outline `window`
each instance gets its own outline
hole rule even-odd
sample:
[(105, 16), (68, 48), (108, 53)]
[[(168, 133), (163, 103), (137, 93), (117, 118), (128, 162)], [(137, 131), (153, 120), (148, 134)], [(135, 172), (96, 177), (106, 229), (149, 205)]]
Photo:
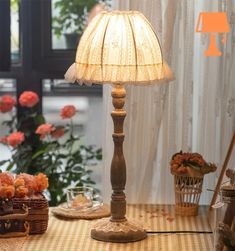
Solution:
[[(78, 111), (75, 121), (75, 129), (79, 135), (85, 135), (82, 139), (84, 144), (92, 144), (101, 147), (102, 111), (102, 86), (83, 86), (65, 83), (63, 79), (65, 73), (68, 68), (75, 60), (77, 41), (72, 42), (73, 46), (66, 44), (66, 36), (64, 31), (59, 35), (55, 28), (55, 18), (60, 11), (61, 7), (58, 2), (71, 4), (73, 0), (35, 0), (31, 1), (27, 0), (8, 0), (11, 5), (0, 2), (0, 58), (10, 59), (8, 63), (6, 59), (2, 68), (0, 60), (0, 96), (7, 93), (18, 97), (24, 91), (30, 90), (35, 92), (41, 97), (38, 111), (43, 113), (48, 121), (52, 123), (63, 123), (59, 115), (60, 109), (65, 105), (70, 104), (75, 105)], [(89, 5), (83, 10), (84, 16), (94, 6), (95, 0), (89, 0), (85, 2)], [(0, 145), (1, 158), (5, 159), (9, 157), (9, 150)], [(100, 184), (101, 173), (97, 167), (93, 178)], [(21, 116), (24, 111), (23, 109), (18, 109), (18, 116)], [(1, 115), (0, 122), (7, 117)], [(4, 134), (2, 126), (0, 137)], [(70, 28), (75, 28), (74, 23)], [(78, 41), (79, 36), (75, 35)], [(2, 43), (3, 37), (6, 38)]]
[(19, 41), (20, 43), (19, 34), (19, 4), (18, 0), (11, 0), (11, 62), (14, 63), (15, 63), (19, 62), (20, 58), (20, 46)]
[(103, 4), (104, 8), (108, 8), (112, 5), (110, 0), (89, 0), (85, 1), (71, 0), (51, 0), (51, 23), (52, 49), (76, 49), (78, 41), (87, 25), (89, 18), (89, 14), (93, 7), (98, 3)]
[[(65, 121), (61, 120), (60, 116), (59, 116), (61, 108), (66, 105), (74, 105), (77, 109), (78, 112), (74, 119), (75, 130), (78, 135), (83, 135), (82, 139), (83, 143), (88, 144), (94, 144), (99, 147), (101, 147), (102, 115), (102, 92), (100, 88), (92, 96), (92, 92), (88, 91), (85, 95), (85, 90), (93, 89), (93, 85), (92, 87), (79, 88), (79, 85), (73, 85), (72, 90), (67, 92), (68, 88), (68, 84), (64, 83), (64, 80), (55, 79), (53, 80), (46, 79), (42, 81), (43, 87), (43, 113), (49, 123), (62, 125), (66, 123)], [(79, 90), (82, 89), (84, 93), (81, 95), (83, 93)]]
[[(15, 79), (0, 79), (0, 96), (5, 95), (9, 95), (15, 96), (16, 94), (16, 83)], [(11, 114), (7, 113), (5, 114), (1, 113), (0, 118), (0, 138), (5, 135), (6, 135), (7, 131), (6, 132), (6, 127), (3, 125), (2, 124), (3, 121), (10, 119)], [(10, 152), (9, 148), (1, 144), (0, 145), (0, 161), (1, 161), (10, 157)]]

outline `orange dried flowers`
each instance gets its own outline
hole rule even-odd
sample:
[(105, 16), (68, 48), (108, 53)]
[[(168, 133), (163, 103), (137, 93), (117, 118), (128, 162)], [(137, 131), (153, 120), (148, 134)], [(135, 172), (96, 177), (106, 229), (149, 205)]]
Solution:
[(40, 193), (41, 192), (44, 190), (48, 187), (48, 179), (46, 175), (42, 173), (39, 173), (36, 177), (35, 175), (36, 187), (36, 191)]
[(41, 173), (35, 176), (29, 174), (23, 173), (20, 174), (15, 177), (11, 174), (7, 172), (2, 172), (4, 173), (0, 173), (0, 199), (3, 199), (17, 197), (17, 198), (30, 197), (36, 194), (40, 193), (44, 190), (48, 188), (48, 179), (46, 175)]
[(172, 156), (172, 158), (170, 162), (171, 173), (174, 174), (178, 175), (197, 176), (202, 176), (210, 172), (214, 172), (217, 168), (215, 164), (209, 163), (207, 163), (199, 153), (194, 153), (184, 152), (180, 151)]

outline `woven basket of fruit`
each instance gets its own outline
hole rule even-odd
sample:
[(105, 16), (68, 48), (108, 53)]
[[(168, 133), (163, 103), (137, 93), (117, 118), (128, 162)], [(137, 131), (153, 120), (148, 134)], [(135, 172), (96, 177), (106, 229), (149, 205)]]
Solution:
[(195, 216), (198, 214), (199, 202), (202, 190), (203, 182), (204, 175), (210, 172), (214, 172), (216, 169), (216, 165), (206, 162), (200, 154), (196, 153), (186, 153), (182, 152), (177, 153), (173, 155), (170, 164), (171, 172), (174, 176), (175, 192), (175, 214), (183, 216)]
[(47, 229), (48, 221), (48, 202), (42, 194), (42, 191), (47, 188), (48, 184), (47, 177), (43, 174), (38, 174), (37, 176), (33, 176), (28, 174), (21, 174), (14, 176), (11, 174), (6, 172), (4, 173), (0, 173), (0, 238), (24, 236), (28, 234), (40, 234), (44, 233)]

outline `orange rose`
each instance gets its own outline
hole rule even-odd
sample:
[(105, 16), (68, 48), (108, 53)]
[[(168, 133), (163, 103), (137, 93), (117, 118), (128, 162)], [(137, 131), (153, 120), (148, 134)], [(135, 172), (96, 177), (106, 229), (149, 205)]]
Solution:
[(46, 175), (42, 173), (39, 173), (36, 177), (35, 175), (36, 184), (37, 188), (36, 189), (37, 192), (41, 192), (46, 189), (48, 188), (48, 179)]
[(0, 173), (0, 184), (3, 185), (13, 185), (14, 183), (14, 179), (13, 175), (8, 172), (2, 172), (4, 173)]
[(39, 98), (37, 94), (34, 92), (30, 91), (26, 91), (22, 93), (19, 98), (19, 102), (22, 107), (27, 107), (29, 108), (34, 106), (39, 102)]
[(43, 139), (45, 136), (46, 135), (52, 134), (50, 133), (56, 129), (52, 126), (54, 125), (48, 124), (43, 124), (39, 126), (36, 131), (36, 134), (39, 134), (41, 139)]
[(18, 178), (15, 179), (14, 183), (15, 187), (25, 186), (25, 182), (23, 178), (18, 177)]
[(65, 106), (61, 109), (60, 114), (61, 118), (64, 119), (68, 119), (72, 118), (75, 114), (76, 112), (76, 108), (72, 105), (69, 105)]
[(13, 185), (2, 185), (4, 186), (0, 186), (0, 197), (3, 198), (10, 198), (14, 197), (15, 191), (15, 189)]
[(24, 133), (20, 132), (16, 132), (11, 134), (7, 137), (7, 143), (14, 148), (23, 142), (25, 139)]
[(181, 166), (177, 169), (177, 173), (180, 174), (186, 174), (188, 171), (187, 167)]
[(23, 186), (20, 186), (16, 188), (15, 191), (15, 197), (21, 198), (26, 196), (26, 194), (27, 196), (29, 192), (28, 188), (27, 188)]
[(3, 95), (0, 99), (0, 112), (4, 113), (8, 112), (12, 110), (16, 103), (16, 101), (13, 97), (6, 95), (4, 97)]
[(16, 179), (18, 179), (19, 178), (24, 180), (25, 184), (25, 188), (29, 189), (28, 190), (28, 194), (31, 195), (33, 194), (36, 189), (36, 184), (35, 177), (32, 175), (24, 173), (17, 175)]
[(55, 130), (51, 132), (51, 135), (52, 137), (57, 139), (58, 138), (62, 137), (64, 135), (65, 131), (63, 127), (59, 127), (55, 128)]

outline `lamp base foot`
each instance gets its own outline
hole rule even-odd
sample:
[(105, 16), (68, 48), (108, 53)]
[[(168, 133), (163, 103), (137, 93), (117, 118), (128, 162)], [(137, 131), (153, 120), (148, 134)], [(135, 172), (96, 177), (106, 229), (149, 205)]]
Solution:
[(121, 222), (116, 222), (106, 218), (107, 219), (102, 219), (98, 221), (94, 225), (91, 230), (91, 236), (92, 238), (100, 241), (109, 242), (115, 242), (122, 243), (139, 241), (146, 238), (147, 236), (146, 232), (142, 227), (141, 225), (133, 221), (128, 220)]

